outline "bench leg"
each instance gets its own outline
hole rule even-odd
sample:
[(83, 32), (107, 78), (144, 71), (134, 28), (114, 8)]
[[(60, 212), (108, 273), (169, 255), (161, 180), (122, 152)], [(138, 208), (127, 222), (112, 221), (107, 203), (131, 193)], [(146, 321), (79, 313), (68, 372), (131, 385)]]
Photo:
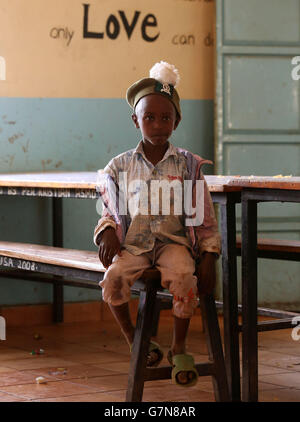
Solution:
[[(53, 225), (52, 229), (53, 241), (53, 246), (58, 247), (63, 247), (63, 211), (62, 198), (52, 198), (52, 221)], [(63, 284), (53, 284), (53, 321), (57, 323), (63, 322), (64, 318), (64, 314), (63, 313), (64, 309)], [(63, 277), (56, 276), (55, 279), (63, 279)]]
[(222, 401), (220, 402), (230, 401), (228, 383), (223, 352), (223, 351), (217, 314), (214, 297), (210, 295), (200, 295), (200, 301), (201, 311), (204, 317), (203, 322), (205, 326), (205, 331), (210, 361), (211, 360), (214, 366), (213, 384), (216, 401)]
[(142, 400), (144, 385), (144, 377), (147, 360), (147, 353), (150, 341), (152, 326), (153, 314), (155, 306), (156, 294), (156, 289), (147, 286), (146, 290), (141, 291), (140, 295), (137, 320), (132, 350), (130, 365), (128, 380), (128, 387), (126, 395), (126, 402), (138, 402)]

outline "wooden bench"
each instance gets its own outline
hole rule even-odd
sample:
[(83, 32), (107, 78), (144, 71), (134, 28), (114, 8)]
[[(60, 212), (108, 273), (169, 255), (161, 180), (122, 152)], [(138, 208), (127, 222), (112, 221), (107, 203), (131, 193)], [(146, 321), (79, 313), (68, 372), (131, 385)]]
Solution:
[[(258, 238), (257, 245), (257, 254), (258, 258), (277, 259), (300, 261), (300, 241), (296, 240), (271, 239), (267, 238)], [(237, 250), (237, 255), (241, 255), (241, 237), (237, 235), (237, 240), (236, 244)]]
[[(98, 252), (61, 248), (57, 247), (23, 243), (19, 243), (0, 241), (0, 276), (10, 278), (50, 283), (53, 284), (53, 322), (63, 322), (63, 306), (64, 302), (62, 285), (90, 288), (100, 290), (99, 281), (103, 280), (105, 269), (99, 261)], [(161, 309), (170, 309), (172, 305), (172, 295), (164, 290), (157, 293), (157, 305), (155, 309), (155, 322), (152, 334), (155, 336), (159, 317), (159, 313)], [(141, 289), (144, 285), (138, 280), (131, 289), (132, 294), (139, 295)]]
[[(63, 322), (63, 285), (90, 288), (99, 290), (99, 281), (103, 279), (105, 269), (100, 263), (97, 252), (62, 248), (49, 246), (0, 241), (0, 276), (4, 277), (49, 283), (53, 284), (53, 322)], [(294, 260), (297, 253), (299, 261), (299, 241), (281, 241), (270, 239), (263, 239), (258, 241), (258, 256), (267, 258), (266, 252), (279, 260), (283, 253), (290, 254), (289, 257)], [(298, 314), (289, 312), (259, 307), (257, 314), (281, 318), (281, 327), (287, 328), (291, 326), (291, 319)], [(170, 309), (172, 305), (172, 295), (165, 291), (159, 291), (157, 295), (158, 302), (155, 311), (155, 319), (158, 324), (160, 309)], [(259, 322), (258, 331), (267, 330), (277, 326), (276, 321)], [(132, 288), (132, 294), (139, 295), (142, 285), (138, 280)], [(241, 253), (240, 237), (237, 237), (237, 255)], [(216, 301), (216, 306), (221, 309), (224, 304), (220, 301)], [(154, 324), (153, 336), (156, 332), (157, 324)]]
[[(279, 259), (295, 261), (300, 261), (300, 241), (296, 240), (275, 239), (265, 238), (257, 238), (257, 258), (274, 259)], [(292, 321), (295, 316), (299, 316), (299, 313), (290, 312), (264, 308), (258, 308), (258, 314), (280, 318), (280, 319), (268, 321), (262, 321), (258, 323), (257, 331), (265, 331), (289, 328), (293, 327)], [(236, 246), (236, 252), (239, 257), (241, 254), (241, 237), (237, 235)], [(241, 332), (241, 326), (239, 328)]]

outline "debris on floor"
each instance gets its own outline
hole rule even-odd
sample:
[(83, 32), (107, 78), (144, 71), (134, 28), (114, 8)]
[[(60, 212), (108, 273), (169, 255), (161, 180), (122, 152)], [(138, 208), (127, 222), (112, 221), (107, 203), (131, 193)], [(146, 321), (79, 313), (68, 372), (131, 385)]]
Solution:
[(43, 384), (47, 383), (47, 382), (46, 378), (45, 378), (41, 376), (36, 378), (36, 383), (39, 384)]
[(67, 369), (63, 368), (57, 368), (57, 370), (55, 371), (50, 371), (48, 372), (50, 376), (51, 375), (66, 375), (67, 373)]
[(39, 355), (44, 354), (45, 350), (44, 352), (44, 349), (36, 349), (34, 350), (33, 350), (29, 353), (32, 355)]

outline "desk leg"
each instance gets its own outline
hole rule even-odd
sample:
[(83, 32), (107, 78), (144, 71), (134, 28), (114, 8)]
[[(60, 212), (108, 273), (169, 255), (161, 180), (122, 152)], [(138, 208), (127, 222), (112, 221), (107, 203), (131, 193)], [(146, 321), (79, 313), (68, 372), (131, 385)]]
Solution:
[(242, 375), (242, 400), (254, 402), (258, 400), (258, 347), (257, 324), (257, 202), (248, 200), (246, 195), (242, 196), (242, 364), (243, 368)]
[[(52, 202), (53, 233), (53, 246), (59, 247), (63, 247), (63, 219), (62, 198), (52, 198)], [(63, 312), (64, 303), (63, 292), (63, 285), (56, 282), (53, 286), (53, 318), (54, 322), (63, 322), (64, 317)], [(56, 276), (56, 280), (59, 280), (60, 277)]]
[(220, 203), (222, 240), (222, 262), (223, 284), (223, 303), (224, 325), (224, 338), (225, 360), (226, 368), (228, 379), (229, 391), (232, 401), (241, 401), (240, 382), (240, 370), (239, 347), (238, 312), (237, 287), (237, 273), (236, 250), (236, 224), (235, 201), (231, 201), (227, 196), (225, 203)]

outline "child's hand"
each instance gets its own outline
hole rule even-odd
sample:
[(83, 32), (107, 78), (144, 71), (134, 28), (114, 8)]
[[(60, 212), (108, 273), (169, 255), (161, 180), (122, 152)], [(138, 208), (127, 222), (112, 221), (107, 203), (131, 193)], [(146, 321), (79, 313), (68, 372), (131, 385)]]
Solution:
[(108, 226), (101, 235), (99, 245), (99, 258), (105, 268), (108, 268), (111, 264), (113, 259), (116, 254), (121, 255), (120, 243), (114, 228)]
[(216, 275), (215, 262), (216, 258), (213, 253), (205, 252), (200, 263), (196, 268), (196, 272), (195, 273), (198, 279), (198, 286), (199, 294), (212, 294), (216, 283)]

